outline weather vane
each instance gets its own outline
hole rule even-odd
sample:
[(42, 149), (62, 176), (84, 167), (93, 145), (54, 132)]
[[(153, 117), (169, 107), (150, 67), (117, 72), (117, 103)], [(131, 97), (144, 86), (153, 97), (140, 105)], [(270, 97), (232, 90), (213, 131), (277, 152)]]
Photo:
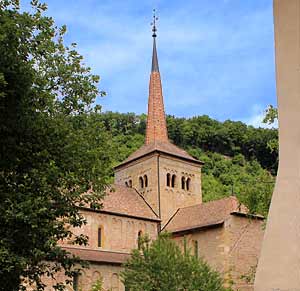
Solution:
[(156, 30), (157, 32), (156, 26), (156, 22), (158, 19), (158, 17), (156, 15), (156, 11), (157, 10), (153, 9), (153, 22), (151, 23), (152, 27), (152, 33), (153, 31), (152, 37), (156, 37)]

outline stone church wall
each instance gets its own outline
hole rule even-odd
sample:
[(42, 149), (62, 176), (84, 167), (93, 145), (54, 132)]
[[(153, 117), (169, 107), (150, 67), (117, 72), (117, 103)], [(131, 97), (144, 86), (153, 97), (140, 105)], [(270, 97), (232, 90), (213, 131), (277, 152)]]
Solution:
[(195, 254), (194, 242), (197, 241), (198, 247), (198, 257), (202, 258), (207, 262), (208, 262), (211, 267), (220, 272), (224, 270), (226, 257), (224, 254), (224, 246), (225, 248), (224, 242), (225, 232), (223, 227), (219, 227), (217, 228), (204, 230), (193, 233), (188, 234), (174, 237), (175, 242), (177, 243), (182, 251), (184, 251), (184, 245), (185, 243), (187, 248), (194, 256)]
[[(94, 283), (98, 280), (102, 280), (104, 291), (124, 291), (125, 287), (121, 281), (120, 272), (124, 269), (118, 265), (102, 264), (90, 263), (89, 268), (84, 269), (81, 273), (78, 278), (78, 282), (77, 289), (79, 291), (90, 291)], [(44, 291), (53, 291), (52, 287), (55, 283), (60, 282), (64, 282), (66, 277), (61, 273), (56, 276), (56, 280), (47, 278), (43, 281), (47, 286)], [(75, 291), (71, 285), (67, 285), (65, 289), (67, 291)]]
[(91, 264), (89, 269), (84, 270), (78, 281), (79, 289), (81, 291), (80, 288), (84, 291), (89, 291), (94, 283), (101, 277), (103, 281), (103, 286), (105, 290), (118, 291), (124, 291), (125, 289), (120, 277), (120, 273), (123, 269), (121, 266), (96, 264)]
[[(89, 236), (89, 243), (88, 247), (70, 245), (74, 248), (86, 248), (90, 250), (109, 251), (125, 253), (130, 253), (132, 249), (137, 248), (138, 231), (142, 231), (143, 234), (148, 234), (151, 239), (156, 239), (158, 230), (157, 227), (157, 222), (148, 221), (139, 219), (114, 215), (93, 211), (81, 210), (88, 223), (84, 227), (76, 229), (72, 232), (79, 234), (83, 234)], [(89, 268), (84, 270), (78, 279), (78, 291), (89, 291), (93, 283), (95, 283), (97, 279), (102, 278), (105, 290), (119, 291), (123, 291), (124, 287), (120, 279), (120, 272), (123, 268), (119, 265), (107, 263), (95, 263), (91, 262)], [(100, 226), (103, 230), (102, 247), (98, 247), (98, 229)], [(46, 291), (50, 291), (54, 281), (47, 278), (46, 277), (45, 282), (47, 286)], [(55, 282), (63, 282), (65, 278), (62, 274), (58, 274)], [(66, 290), (71, 291), (74, 289), (69, 285)], [(65, 243), (64, 246), (71, 246)]]
[[(137, 247), (137, 241), (139, 230), (144, 234), (148, 234), (151, 239), (155, 239), (157, 236), (157, 222), (150, 221), (133, 218), (101, 213), (93, 211), (82, 211), (83, 214), (87, 221), (87, 224), (81, 228), (74, 229), (74, 234), (83, 234), (89, 236), (89, 242), (88, 249), (101, 250), (128, 253), (133, 249)], [(102, 230), (102, 247), (98, 248), (98, 229), (100, 226)]]
[(260, 219), (251, 219), (244, 217), (240, 217), (232, 214), (231, 217), (226, 223), (226, 229), (228, 236), (228, 243), (229, 249), (228, 254), (229, 266), (229, 270), (233, 280), (235, 283), (234, 287), (238, 290), (245, 291), (253, 291), (253, 282), (262, 244), (264, 232), (264, 221)]
[(253, 281), (256, 267), (260, 252), (264, 232), (263, 227), (263, 220), (259, 219), (253, 219), (231, 215), (229, 219), (225, 221), (224, 226), (216, 228), (212, 228), (174, 237), (175, 242), (179, 245), (182, 251), (184, 250), (184, 241), (186, 241), (186, 247), (195, 255), (195, 241), (197, 241), (198, 249), (198, 256), (203, 258), (211, 267), (223, 274), (225, 280), (226, 286), (230, 286), (234, 282), (234, 290), (245, 291), (253, 291)]

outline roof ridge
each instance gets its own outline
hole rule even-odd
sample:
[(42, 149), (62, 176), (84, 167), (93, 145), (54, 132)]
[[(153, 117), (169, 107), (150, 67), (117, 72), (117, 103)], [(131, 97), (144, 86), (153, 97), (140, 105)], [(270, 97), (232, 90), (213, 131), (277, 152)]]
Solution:
[(206, 202), (199, 203), (192, 205), (180, 208), (183, 209), (185, 209), (194, 207), (198, 206), (202, 206), (210, 204), (217, 202), (223, 201), (224, 200), (228, 200), (233, 198), (238, 199), (234, 196), (227, 196), (229, 197), (224, 197), (219, 199), (213, 200)]
[(196, 229), (207, 227), (217, 226), (218, 225), (223, 224), (225, 220), (223, 219), (219, 220), (218, 220), (207, 223), (202, 224), (192, 225), (185, 227), (180, 228), (172, 230), (172, 233), (176, 233), (186, 231), (190, 231)]
[(174, 213), (169, 219), (162, 229), (160, 230), (163, 231), (172, 220), (174, 218), (181, 208), (178, 208)]
[(107, 186), (106, 195), (102, 202), (103, 206), (99, 211), (106, 213), (110, 213), (118, 215), (138, 218), (142, 219), (160, 221), (159, 217), (157, 214), (134, 187), (126, 187), (125, 185), (118, 183), (112, 183)]
[(123, 254), (127, 255), (131, 253), (122, 252), (114, 251), (113, 251), (101, 249), (95, 249), (83, 248), (82, 246), (78, 247), (68, 246), (62, 246), (63, 249), (72, 249), (76, 250), (93, 251), (101, 252), (110, 253)]
[(157, 214), (153, 209), (151, 206), (145, 199), (137, 190), (136, 188), (131, 188), (134, 189), (137, 194), (142, 198), (145, 203), (155, 215), (156, 217), (160, 219), (160, 218)]
[(114, 167), (116, 169), (141, 158), (156, 152), (160, 152), (164, 154), (168, 155), (181, 159), (191, 162), (199, 164), (204, 164), (203, 162), (195, 158), (191, 155), (184, 149), (181, 148), (170, 141), (171, 140), (165, 141), (160, 141), (156, 140), (158, 141), (152, 141), (152, 142), (148, 144), (144, 144), (139, 148), (132, 153), (122, 162)]

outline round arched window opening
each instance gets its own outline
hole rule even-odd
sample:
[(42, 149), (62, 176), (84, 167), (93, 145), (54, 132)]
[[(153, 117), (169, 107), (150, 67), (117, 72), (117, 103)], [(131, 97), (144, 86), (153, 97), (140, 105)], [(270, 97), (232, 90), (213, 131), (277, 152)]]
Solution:
[(171, 177), (170, 173), (167, 173), (167, 177), (166, 175), (167, 180), (166, 181), (167, 187), (170, 187), (171, 185)]
[(173, 175), (172, 176), (171, 186), (174, 188), (176, 184), (176, 175), (175, 174)]
[(103, 247), (104, 235), (103, 230), (103, 226), (99, 226), (98, 229), (98, 247), (101, 248)]
[(189, 177), (186, 181), (186, 190), (189, 191), (190, 191), (191, 184), (191, 180)]
[(181, 187), (184, 191), (185, 187), (185, 182), (186, 184), (185, 179), (185, 177), (182, 177), (181, 180)]
[(147, 175), (144, 175), (144, 184), (145, 188), (148, 187), (148, 179)]
[(142, 177), (139, 177), (139, 184), (140, 188), (144, 188), (144, 181)]
[(141, 249), (142, 240), (141, 242), (142, 238), (143, 233), (141, 229), (138, 233), (137, 243), (138, 245), (138, 249)]

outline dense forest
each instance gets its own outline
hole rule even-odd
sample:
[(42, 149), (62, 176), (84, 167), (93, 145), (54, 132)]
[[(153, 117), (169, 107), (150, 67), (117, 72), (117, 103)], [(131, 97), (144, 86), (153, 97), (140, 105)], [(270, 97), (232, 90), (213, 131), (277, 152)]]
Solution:
[[(278, 161), (278, 150), (270, 147), (270, 143), (278, 138), (277, 129), (254, 128), (243, 123), (228, 120), (220, 122), (205, 115), (191, 118), (177, 118), (173, 116), (166, 116), (170, 141), (185, 149), (193, 156), (205, 162), (202, 171), (202, 178), (203, 200), (208, 201), (231, 195), (235, 195), (250, 208), (252, 213), (267, 214), (276, 174)], [(104, 126), (111, 136), (115, 166), (143, 144), (146, 125), (146, 115), (136, 115), (132, 113), (123, 114), (121, 113), (107, 112), (96, 115), (97, 122), (103, 122)]]

